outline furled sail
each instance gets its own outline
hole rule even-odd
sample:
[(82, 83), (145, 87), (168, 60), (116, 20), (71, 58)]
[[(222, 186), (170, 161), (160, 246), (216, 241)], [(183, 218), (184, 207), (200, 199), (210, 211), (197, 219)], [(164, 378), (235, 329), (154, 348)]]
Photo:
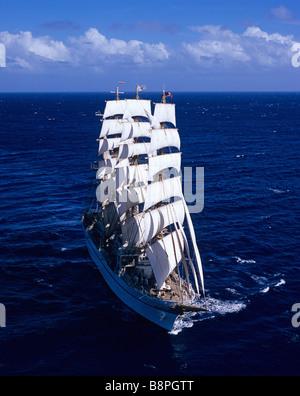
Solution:
[[(182, 253), (181, 253), (184, 249), (184, 244), (182, 236), (178, 237), (178, 233), (175, 231), (164, 238), (160, 240), (154, 244), (146, 248), (147, 255), (151, 264), (155, 277), (159, 290), (163, 285), (167, 278), (180, 262), (182, 259)], [(180, 242), (178, 244), (178, 238)]]

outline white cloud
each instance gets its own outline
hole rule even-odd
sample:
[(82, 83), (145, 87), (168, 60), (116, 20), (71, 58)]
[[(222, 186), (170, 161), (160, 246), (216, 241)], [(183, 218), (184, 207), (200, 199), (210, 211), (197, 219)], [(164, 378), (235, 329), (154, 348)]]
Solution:
[(151, 44), (135, 40), (126, 41), (114, 38), (108, 39), (95, 28), (90, 28), (84, 35), (77, 38), (72, 38), (69, 40), (73, 48), (73, 50), (77, 55), (77, 61), (80, 63), (92, 63), (99, 60), (105, 60), (110, 63), (121, 63), (125, 61), (134, 63), (135, 64), (144, 64), (167, 60), (169, 56), (167, 49), (163, 43), (155, 44)]
[(261, 67), (276, 67), (286, 65), (290, 65), (292, 53), (291, 50), (295, 41), (293, 35), (285, 36), (278, 33), (270, 34), (261, 30), (259, 27), (254, 26), (250, 27), (242, 34), (237, 34), (224, 26), (207, 25), (189, 28), (195, 32), (200, 33), (200, 40), (192, 43), (183, 43), (183, 50), (187, 56), (189, 56), (200, 65), (215, 66), (219, 67), (220, 65), (232, 67), (234, 65), (247, 65), (254, 68)]
[(241, 44), (240, 36), (234, 33), (227, 28), (219, 25), (218, 26), (212, 25), (203, 25), (205, 26), (190, 27), (191, 30), (202, 34), (202, 38), (200, 41), (192, 43), (183, 43), (183, 47), (185, 52), (192, 55), (197, 62), (205, 62), (214, 63), (214, 61), (221, 61), (227, 63), (232, 61), (247, 62), (251, 59)]
[(88, 66), (96, 70), (103, 69), (103, 67), (113, 64), (140, 65), (151, 65), (156, 62), (164, 62), (170, 57), (164, 43), (152, 44), (136, 40), (127, 41), (113, 38), (108, 39), (95, 28), (90, 28), (81, 36), (68, 38), (65, 43), (61, 41), (57, 41), (48, 36), (33, 37), (32, 33), (27, 31), (18, 33), (0, 32), (0, 42), (4, 44), (7, 50), (8, 58), (11, 67), (16, 67), (34, 70), (36, 69), (47, 68), (48, 61), (55, 62), (64, 62), (71, 66)]
[(251, 26), (253, 27), (249, 27), (244, 33), (243, 36), (245, 37), (249, 37), (254, 38), (263, 39), (268, 42), (273, 42), (279, 44), (290, 46), (292, 46), (294, 42), (294, 35), (284, 36), (278, 33), (270, 34), (261, 30), (259, 27)]
[(12, 58), (15, 60), (23, 58), (25, 61), (30, 63), (29, 59), (33, 54), (42, 60), (58, 62), (66, 62), (70, 60), (70, 52), (63, 42), (54, 40), (48, 36), (43, 36), (36, 38), (33, 37), (31, 32), (26, 31), (26, 32), (21, 31), (21, 32), (12, 34), (8, 32), (0, 32), (0, 42), (6, 46), (7, 50), (7, 56)]
[(168, 49), (164, 43), (149, 43), (137, 40), (128, 41), (116, 38), (108, 38), (95, 28), (90, 28), (82, 35), (75, 37), (70, 37), (64, 41), (55, 40), (49, 36), (34, 37), (31, 32), (20, 32), (14, 33), (0, 32), (0, 42), (4, 44), (7, 51), (8, 69), (15, 68), (34, 71), (47, 71), (53, 68), (53, 64), (58, 65), (62, 68), (84, 68), (93, 72), (109, 71), (113, 66), (118, 68), (123, 67), (130, 71), (132, 67), (150, 67), (158, 65), (167, 65), (170, 71), (187, 70), (197, 70), (198, 65), (210, 71), (212, 67), (221, 71), (226, 69), (232, 71), (246, 67), (256, 70), (262, 67), (275, 68), (291, 64), (291, 59), (293, 55), (292, 47), (295, 42), (294, 36), (290, 35), (285, 36), (278, 33), (268, 33), (255, 26), (249, 27), (243, 34), (237, 34), (227, 27), (219, 25), (190, 26), (192, 31), (199, 35), (198, 40), (191, 42), (184, 42), (177, 48)]

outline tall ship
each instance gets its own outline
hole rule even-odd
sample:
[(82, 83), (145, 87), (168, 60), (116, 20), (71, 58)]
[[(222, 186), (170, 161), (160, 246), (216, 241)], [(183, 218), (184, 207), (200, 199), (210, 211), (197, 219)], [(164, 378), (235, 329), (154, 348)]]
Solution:
[(120, 99), (119, 86), (116, 90), (116, 99), (106, 101), (104, 113), (100, 114), (102, 126), (99, 139), (98, 156), (92, 167), (95, 171), (91, 189), (91, 194), (87, 202), (82, 219), (87, 246), (90, 256), (100, 271), (104, 279), (117, 297), (138, 314), (164, 329), (171, 331), (177, 319), (189, 312), (204, 311), (205, 295), (203, 270), (195, 233), (190, 213), (182, 191), (180, 137), (176, 124), (175, 104), (169, 103), (171, 95), (163, 91), (161, 103), (152, 104), (150, 100), (140, 99), (139, 94), (142, 88), (137, 86), (135, 99)]

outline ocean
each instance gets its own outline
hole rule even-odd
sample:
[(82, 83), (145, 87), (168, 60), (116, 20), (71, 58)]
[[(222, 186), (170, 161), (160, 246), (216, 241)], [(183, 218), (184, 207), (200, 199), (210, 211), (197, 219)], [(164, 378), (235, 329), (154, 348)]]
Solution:
[[(170, 333), (148, 322), (129, 309), (112, 294), (88, 255), (81, 225), (81, 218), (93, 174), (89, 166), (96, 159), (100, 122), (94, 112), (104, 110), (105, 101), (112, 97), (107, 93), (73, 94), (0, 94), (0, 225), (1, 229), (0, 302), (6, 309), (6, 327), (0, 328), (0, 376), (82, 375), (101, 376), (291, 376), (300, 375), (300, 327), (292, 326), (293, 304), (300, 304), (299, 281), (299, 213), (300, 93), (178, 93), (174, 92), (172, 101), (176, 104), (178, 126), (182, 141), (183, 167), (203, 167), (205, 171), (205, 203), (203, 212), (192, 215), (204, 268), (208, 313), (190, 314)], [(142, 92), (142, 96), (159, 102), (162, 94)]]

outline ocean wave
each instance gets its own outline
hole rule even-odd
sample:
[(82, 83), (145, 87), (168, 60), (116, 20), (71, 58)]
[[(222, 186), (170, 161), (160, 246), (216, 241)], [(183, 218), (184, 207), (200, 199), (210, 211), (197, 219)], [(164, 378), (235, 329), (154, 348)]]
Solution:
[(261, 294), (266, 294), (275, 288), (278, 288), (286, 284), (286, 281), (283, 279), (278, 280), (270, 278), (263, 276), (251, 275), (251, 277), (258, 285), (264, 287), (258, 291)]

